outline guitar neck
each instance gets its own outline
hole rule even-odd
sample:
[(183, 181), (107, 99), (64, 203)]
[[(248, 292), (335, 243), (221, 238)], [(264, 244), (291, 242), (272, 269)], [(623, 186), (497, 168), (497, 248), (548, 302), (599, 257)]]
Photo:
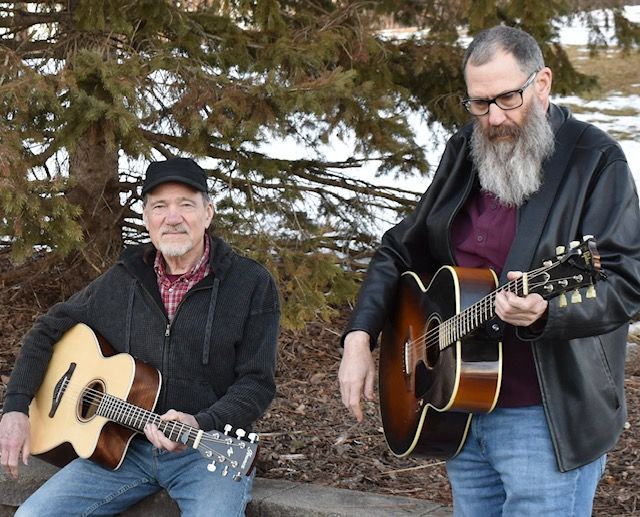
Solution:
[(527, 295), (527, 275), (524, 275), (520, 278), (506, 283), (466, 309), (448, 319), (441, 324), (439, 331), (439, 348), (442, 350), (474, 331), (495, 317), (495, 299), (497, 294), (504, 291), (511, 292), (519, 296)]
[(148, 424), (154, 424), (168, 439), (194, 448), (198, 448), (198, 443), (203, 433), (202, 431), (198, 429), (178, 421), (165, 421), (161, 419), (159, 415), (134, 405), (108, 394), (103, 394), (97, 409), (97, 414), (112, 421), (130, 429), (140, 432), (144, 432), (144, 427)]

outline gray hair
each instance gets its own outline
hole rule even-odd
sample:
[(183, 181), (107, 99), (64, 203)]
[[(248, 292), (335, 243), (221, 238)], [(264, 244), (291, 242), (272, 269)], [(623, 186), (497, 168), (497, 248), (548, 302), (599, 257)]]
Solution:
[(542, 69), (545, 65), (541, 50), (535, 39), (528, 33), (520, 29), (499, 25), (482, 31), (476, 35), (464, 54), (463, 63), (463, 70), (466, 74), (466, 68), (468, 63), (474, 66), (481, 66), (492, 60), (499, 51), (503, 51), (514, 56), (523, 72), (529, 74)]

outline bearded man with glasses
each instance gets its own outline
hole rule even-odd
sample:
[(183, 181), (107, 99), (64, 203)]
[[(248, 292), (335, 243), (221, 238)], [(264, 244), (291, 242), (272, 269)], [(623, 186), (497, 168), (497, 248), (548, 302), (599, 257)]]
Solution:
[(488, 337), (502, 342), (502, 378), (494, 410), (472, 416), (461, 447), (447, 463), (456, 516), (541, 515), (590, 515), (596, 487), (604, 469), (607, 451), (614, 446), (625, 424), (624, 370), (628, 323), (640, 308), (640, 212), (635, 183), (621, 148), (607, 133), (573, 118), (568, 109), (550, 103), (552, 72), (546, 67), (538, 44), (527, 32), (499, 25), (478, 34), (466, 51), (463, 64), (468, 97), (462, 102), (474, 119), (450, 139), (432, 182), (415, 211), (385, 234), (369, 268), (341, 346), (345, 347), (338, 377), (343, 403), (360, 422), (363, 418), (361, 398), (374, 399), (375, 368), (372, 353), (384, 324), (393, 309), (401, 273), (416, 271), (428, 278), (444, 265), (494, 269), (502, 286), (554, 256), (557, 247), (593, 234), (607, 279), (597, 284), (597, 297), (565, 306), (560, 297), (547, 300), (535, 293), (519, 296), (505, 289), (495, 293), (495, 319), (481, 331)]

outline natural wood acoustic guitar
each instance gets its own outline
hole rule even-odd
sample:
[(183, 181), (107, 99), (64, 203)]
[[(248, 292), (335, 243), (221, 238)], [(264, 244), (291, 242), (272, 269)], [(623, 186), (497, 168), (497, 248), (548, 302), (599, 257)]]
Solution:
[(141, 433), (147, 423), (155, 424), (164, 435), (174, 441), (196, 449), (212, 462), (206, 468), (214, 472), (219, 465), (222, 476), (230, 475), (236, 480), (249, 473), (253, 467), (258, 449), (258, 435), (238, 429), (235, 437), (230, 435), (231, 426), (226, 426), (225, 431), (206, 432), (176, 421), (162, 421), (158, 415), (152, 412), (160, 392), (161, 376), (156, 369), (124, 353), (114, 354), (113, 349), (87, 325), (77, 324), (64, 334), (53, 348), (53, 355), (46, 371), (45, 377), (29, 408), (31, 453), (61, 467), (76, 457), (88, 458), (112, 469), (117, 469), (124, 459), (128, 446), (136, 433)]

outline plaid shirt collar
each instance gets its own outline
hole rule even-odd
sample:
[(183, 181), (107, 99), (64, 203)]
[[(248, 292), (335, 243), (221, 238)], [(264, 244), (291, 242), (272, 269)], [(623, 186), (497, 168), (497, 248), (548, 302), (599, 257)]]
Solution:
[(205, 235), (205, 248), (202, 256), (199, 261), (195, 264), (191, 270), (177, 277), (167, 273), (165, 260), (161, 252), (157, 250), (154, 263), (154, 268), (157, 278), (157, 282), (163, 303), (170, 321), (172, 320), (177, 310), (179, 304), (190, 289), (208, 275), (211, 271), (209, 260), (210, 252), (210, 244), (209, 240)]

